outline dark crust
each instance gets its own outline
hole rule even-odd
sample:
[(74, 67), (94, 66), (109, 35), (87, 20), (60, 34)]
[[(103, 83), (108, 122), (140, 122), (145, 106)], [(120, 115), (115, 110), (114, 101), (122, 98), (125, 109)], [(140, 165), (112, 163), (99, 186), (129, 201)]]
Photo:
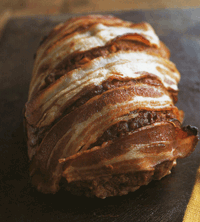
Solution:
[(173, 164), (174, 166), (173, 161), (166, 161), (156, 166), (154, 171), (148, 171), (132, 172), (124, 174), (120, 174), (96, 178), (95, 180), (89, 181), (90, 180), (84, 181), (79, 181), (68, 183), (64, 177), (62, 178), (60, 183), (61, 189), (65, 189), (76, 195), (83, 195), (83, 194), (89, 197), (93, 197), (96, 196), (103, 199), (110, 196), (117, 196), (125, 195), (130, 192), (132, 192), (138, 189), (143, 185), (146, 185), (153, 180), (159, 180), (163, 177), (170, 173), (171, 168), (172, 170)]
[[(62, 62), (58, 64), (56, 68), (45, 78), (45, 85), (41, 85), (43, 86), (38, 90), (40, 91), (46, 88), (53, 83), (62, 76), (71, 71), (78, 68), (92, 60), (98, 57), (105, 56), (109, 54), (121, 51), (142, 51), (148, 53), (152, 53), (157, 56), (160, 56), (164, 58), (169, 58), (169, 52), (165, 45), (161, 42), (161, 46), (158, 50), (158, 48), (148, 46), (140, 42), (127, 40), (125, 41), (120, 40), (118, 41), (113, 41), (105, 46), (101, 47), (97, 47), (87, 51), (81, 52), (76, 52), (71, 54), (62, 60)], [(41, 74), (44, 70), (46, 68), (42, 66), (39, 71)]]

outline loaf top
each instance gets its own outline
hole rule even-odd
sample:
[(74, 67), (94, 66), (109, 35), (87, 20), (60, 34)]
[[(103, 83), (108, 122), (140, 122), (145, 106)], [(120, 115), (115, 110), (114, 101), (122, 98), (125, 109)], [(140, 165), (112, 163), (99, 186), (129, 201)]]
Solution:
[[(168, 60), (169, 56), (169, 51), (159, 39), (150, 25), (144, 22), (137, 24), (129, 22), (110, 16), (95, 15), (85, 16), (86, 17), (73, 18), (62, 24), (55, 27), (48, 36), (41, 44), (37, 52), (33, 72), (29, 93), (29, 100), (27, 104), (26, 115), (27, 121), (32, 125), (39, 127), (47, 126), (57, 119), (66, 104), (71, 103), (72, 99), (76, 96), (80, 97), (85, 87), (89, 87), (92, 85), (99, 85), (110, 78), (121, 79), (128, 79), (132, 78), (139, 79), (143, 76), (152, 74), (159, 79), (167, 90), (178, 91), (177, 84), (180, 78), (180, 75), (174, 64)], [(159, 100), (168, 102), (170, 99), (166, 96)]]

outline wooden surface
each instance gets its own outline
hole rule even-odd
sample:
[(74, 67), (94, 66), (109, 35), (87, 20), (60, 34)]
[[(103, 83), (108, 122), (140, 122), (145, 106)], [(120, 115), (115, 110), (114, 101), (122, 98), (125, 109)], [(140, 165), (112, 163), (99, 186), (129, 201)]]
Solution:
[(34, 15), (46, 15), (70, 13), (83, 13), (106, 12), (111, 11), (130, 10), (134, 10), (139, 9), (144, 10), (149, 9), (153, 10), (154, 9), (180, 8), (196, 8), (200, 6), (200, 2), (197, 0), (186, 1), (180, 0), (167, 1), (165, 0), (139, 0), (135, 1), (129, 0), (84, 0), (0, 0), (0, 38), (3, 31), (3, 28), (7, 21), (11, 17), (18, 17)]
[(136, 0), (138, 1), (126, 0), (96, 0), (0, 0), (0, 13), (5, 10), (9, 9), (12, 10), (14, 15), (20, 16), (38, 14), (74, 13), (79, 13), (95, 11), (109, 11), (139, 9), (149, 9), (182, 8), (189, 8), (198, 7), (200, 4), (198, 0), (193, 0), (189, 1), (179, 0), (168, 1), (164, 0)]
[[(18, 18), (11, 19), (7, 24), (0, 42), (0, 80), (1, 84), (0, 91), (0, 114), (1, 118), (0, 129), (0, 220), (8, 222), (19, 221), (39, 222), (50, 221), (73, 221), (78, 221), (97, 222), (102, 221), (125, 222), (129, 221), (140, 222), (181, 222), (194, 184), (196, 172), (200, 162), (200, 143), (197, 147), (194, 153), (189, 157), (178, 161), (177, 167), (173, 169), (172, 174), (159, 181), (153, 181), (148, 186), (144, 186), (135, 192), (121, 197), (113, 197), (102, 200), (96, 198), (76, 197), (67, 192), (60, 191), (55, 195), (49, 195), (41, 194), (32, 187), (29, 179), (27, 149), (26, 143), (23, 134), (23, 118), (22, 111), (27, 98), (28, 91), (33, 65), (33, 56), (37, 48), (42, 37), (49, 32), (52, 27), (70, 17), (71, 16), (67, 15), (49, 16), (38, 16)], [(171, 59), (177, 66), (182, 75), (181, 81), (179, 85), (179, 97), (178, 108), (185, 110), (185, 118), (184, 125), (191, 124), (200, 128), (200, 65), (200, 43), (199, 39), (200, 33), (200, 9), (186, 10), (166, 10), (132, 11), (113, 13), (123, 19), (135, 22), (148, 21), (155, 29), (161, 40), (164, 41), (171, 51)]]

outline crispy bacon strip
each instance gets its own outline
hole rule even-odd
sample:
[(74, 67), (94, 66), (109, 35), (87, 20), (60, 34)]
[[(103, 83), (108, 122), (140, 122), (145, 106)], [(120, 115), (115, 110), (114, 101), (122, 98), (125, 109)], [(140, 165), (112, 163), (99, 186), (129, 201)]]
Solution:
[(68, 182), (80, 180), (91, 180), (97, 177), (106, 176), (112, 174), (119, 174), (138, 171), (150, 171), (155, 170), (155, 166), (164, 161), (171, 161), (177, 158), (183, 158), (189, 155), (194, 150), (194, 146), (197, 142), (197, 137), (196, 139), (197, 132), (196, 128), (188, 127), (182, 129), (178, 126), (175, 126), (173, 122), (164, 122), (160, 123), (157, 123), (150, 126), (144, 127), (125, 137), (112, 142), (107, 142), (100, 147), (96, 147), (90, 150), (89, 150), (75, 154), (67, 158), (60, 159), (59, 162), (64, 164), (63, 169), (64, 169), (63, 174), (66, 178)]
[[(42, 81), (42, 77), (45, 77), (48, 70), (52, 70), (59, 63), (61, 58), (68, 54), (72, 53), (76, 51), (83, 51), (87, 50), (91, 48), (102, 46), (114, 39), (119, 35), (127, 33), (132, 33), (142, 35), (142, 39), (138, 41), (154, 45), (159, 48), (160, 42), (153, 29), (149, 24), (145, 23), (137, 24), (133, 24), (128, 22), (124, 22), (118, 19), (113, 19), (113, 21), (105, 19), (99, 19), (98, 23), (94, 21), (88, 30), (87, 20), (87, 16), (84, 20), (80, 19), (77, 27), (75, 23), (73, 29), (78, 31), (68, 30), (66, 36), (66, 29), (73, 25), (67, 22), (55, 36), (49, 40), (47, 44), (41, 46), (38, 51), (33, 72), (33, 75), (30, 87), (29, 98), (31, 97), (32, 91), (38, 83)], [(41, 66), (46, 66), (43, 68), (44, 72), (42, 73), (38, 70), (41, 69)], [(80, 26), (84, 25), (86, 28), (85, 32)], [(90, 19), (91, 24), (92, 19)]]
[[(126, 53), (120, 52), (119, 53), (110, 55), (106, 57), (102, 57), (95, 59), (90, 62), (85, 64), (82, 68), (77, 69), (68, 73), (61, 78), (35, 98), (29, 101), (26, 114), (27, 120), (30, 124), (35, 124), (40, 121), (40, 119), (42, 123), (45, 115), (46, 120), (50, 114), (48, 113), (53, 113), (55, 119), (57, 118), (63, 105), (66, 106), (67, 101), (69, 101), (74, 97), (84, 88), (91, 84), (100, 85), (104, 81), (110, 78), (120, 79), (122, 80), (128, 78), (138, 79), (141, 78), (148, 73), (158, 78), (168, 90), (172, 90), (177, 91), (177, 84), (180, 78), (180, 74), (176, 69), (173, 63), (165, 59), (140, 52), (130, 52)], [(37, 118), (36, 122), (32, 122), (33, 116)], [(46, 125), (45, 121), (44, 123), (39, 124), (42, 126)], [(50, 108), (53, 107), (54, 111)]]

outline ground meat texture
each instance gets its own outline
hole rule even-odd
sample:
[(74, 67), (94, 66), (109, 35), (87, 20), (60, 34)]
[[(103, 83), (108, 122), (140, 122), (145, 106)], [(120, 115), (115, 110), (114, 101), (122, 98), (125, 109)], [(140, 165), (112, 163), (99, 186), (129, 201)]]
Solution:
[[(133, 85), (141, 82), (143, 83), (158, 86), (163, 84), (156, 78), (152, 76), (148, 77), (144, 77), (138, 80), (134, 79), (129, 79), (121, 81), (114, 79), (109, 79), (103, 82), (102, 85), (95, 86), (87, 91), (81, 95), (82, 96), (64, 110), (61, 116), (49, 126), (41, 128), (33, 128), (30, 126), (32, 133), (32, 137), (33, 139), (29, 141), (29, 145), (32, 147), (38, 146), (42, 141), (47, 132), (62, 118), (66, 115), (73, 111), (77, 108), (84, 104), (92, 98), (103, 93), (105, 91), (120, 87), (125, 86)], [(175, 118), (174, 114), (170, 111), (164, 111), (164, 113), (160, 112), (161, 113), (150, 111), (142, 111), (136, 110), (135, 113), (139, 112), (138, 117), (134, 119), (127, 122), (121, 122), (115, 125), (108, 129), (100, 139), (94, 144), (91, 147), (102, 144), (103, 142), (117, 138), (121, 135), (122, 137), (127, 132), (133, 131), (140, 127), (164, 120), (170, 119), (171, 118)]]
[(129, 79), (121, 81), (119, 80), (113, 79), (109, 79), (106, 81), (102, 83), (102, 85), (95, 86), (95, 87), (88, 92), (83, 95), (69, 107), (65, 110), (64, 115), (65, 115), (76, 109), (78, 107), (84, 104), (89, 100), (95, 96), (99, 95), (106, 91), (116, 88), (124, 86), (128, 86), (136, 84), (141, 82), (144, 83), (157, 86), (162, 85), (162, 83), (157, 79), (153, 77), (145, 77), (137, 80), (135, 79)]
[[(158, 111), (148, 111), (144, 110), (138, 111), (140, 110), (135, 110), (135, 111), (130, 113), (130, 114), (137, 113), (138, 115), (137, 117), (128, 121), (122, 121), (112, 126), (104, 132), (104, 133), (95, 143), (91, 145), (89, 149), (93, 148), (95, 146), (101, 146), (104, 142), (112, 140), (125, 136), (128, 132), (132, 132), (141, 127), (155, 123), (155, 122), (168, 121), (172, 119), (176, 119), (176, 117), (172, 110)], [(29, 145), (33, 147), (39, 145), (42, 141), (42, 140), (48, 131), (58, 120), (55, 122), (51, 124), (53, 125), (46, 127), (40, 128), (33, 128), (33, 132), (32, 134), (34, 138), (34, 139), (29, 141)], [(72, 107), (72, 110), (76, 108)], [(60, 120), (63, 116), (59, 119)], [(28, 127), (32, 128), (31, 126)]]
[(79, 195), (83, 195), (83, 194), (89, 197), (93, 197), (96, 196), (103, 199), (106, 197), (119, 195), (119, 196), (127, 194), (128, 192), (132, 192), (140, 188), (140, 186), (145, 185), (146, 185), (153, 180), (158, 180), (162, 178), (164, 176), (170, 173), (170, 171), (174, 165), (174, 161), (166, 161), (156, 166), (154, 171), (148, 171), (132, 172), (124, 174), (119, 174), (107, 176), (102, 176), (91, 181), (79, 181), (68, 183), (65, 178), (62, 178), (60, 184), (61, 188), (69, 191), (74, 194)]
[(114, 125), (107, 129), (104, 133), (95, 143), (91, 145), (89, 149), (90, 149), (96, 146), (100, 146), (105, 142), (117, 139), (118, 138), (127, 135), (127, 133), (132, 132), (142, 127), (152, 124), (156, 122), (169, 121), (172, 119), (176, 119), (176, 117), (172, 110), (158, 111), (157, 111), (137, 110), (134, 111), (129, 114), (137, 113), (139, 115), (138, 116), (134, 118), (127, 121), (122, 121)]
[(126, 41), (119, 40), (121, 41), (112, 42), (106, 45), (106, 46), (94, 48), (90, 50), (82, 52), (75, 52), (68, 56), (59, 64), (57, 66), (45, 79), (45, 84), (40, 90), (44, 89), (68, 72), (73, 70), (79, 68), (86, 63), (98, 57), (103, 56), (120, 51), (127, 51), (131, 50), (134, 51), (141, 51), (143, 52), (152, 53), (158, 56), (160, 56), (164, 58), (168, 58), (169, 56), (168, 52), (162, 43), (161, 42), (161, 46), (158, 50), (157, 48), (148, 46), (140, 42), (126, 40)]

